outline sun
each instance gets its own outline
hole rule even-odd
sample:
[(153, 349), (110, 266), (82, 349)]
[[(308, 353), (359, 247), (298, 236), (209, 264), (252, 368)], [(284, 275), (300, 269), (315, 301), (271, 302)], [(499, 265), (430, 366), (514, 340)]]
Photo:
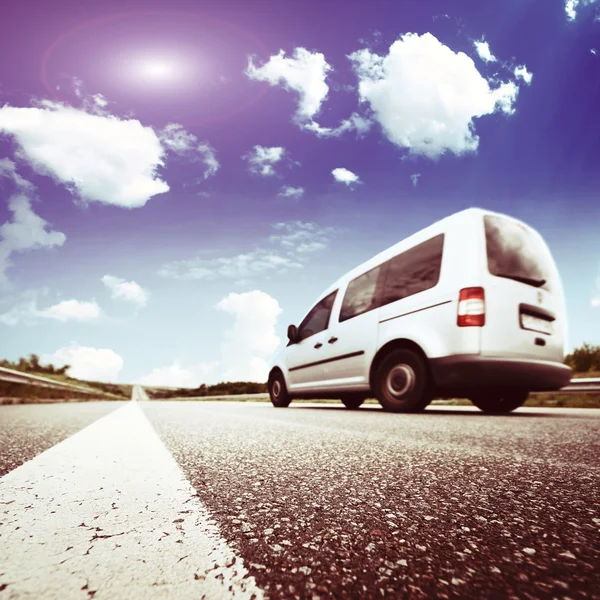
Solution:
[(143, 61), (140, 66), (140, 71), (141, 75), (147, 78), (161, 80), (170, 78), (175, 74), (176, 70), (172, 64), (165, 60), (157, 59)]

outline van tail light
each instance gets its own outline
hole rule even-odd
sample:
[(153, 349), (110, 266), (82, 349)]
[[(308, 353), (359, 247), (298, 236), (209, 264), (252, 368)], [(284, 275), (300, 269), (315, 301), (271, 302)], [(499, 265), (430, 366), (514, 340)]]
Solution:
[(478, 326), (480, 327), (485, 325), (485, 300), (484, 289), (480, 287), (462, 288), (459, 293), (459, 297), (457, 319), (457, 324), (459, 327)]

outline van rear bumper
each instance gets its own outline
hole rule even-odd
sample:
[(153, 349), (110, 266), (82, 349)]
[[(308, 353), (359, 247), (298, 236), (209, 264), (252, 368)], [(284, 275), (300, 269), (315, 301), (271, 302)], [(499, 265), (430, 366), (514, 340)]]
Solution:
[(522, 387), (530, 391), (546, 391), (557, 390), (565, 386), (570, 382), (572, 374), (570, 367), (558, 362), (524, 359), (512, 359), (469, 354), (471, 355), (454, 355), (440, 358), (430, 359), (431, 372), (436, 385), (441, 388), (450, 388), (465, 389), (498, 386)]

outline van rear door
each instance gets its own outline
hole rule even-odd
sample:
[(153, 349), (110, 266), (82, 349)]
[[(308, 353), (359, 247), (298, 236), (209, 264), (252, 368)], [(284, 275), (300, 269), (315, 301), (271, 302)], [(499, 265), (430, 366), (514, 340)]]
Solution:
[(565, 316), (563, 295), (560, 279), (553, 259), (547, 246), (541, 236), (534, 230), (515, 220), (500, 215), (486, 214), (483, 218), (485, 241), (484, 279), (485, 301), (485, 323), (481, 331), (481, 351), (483, 355), (527, 358), (563, 362)]

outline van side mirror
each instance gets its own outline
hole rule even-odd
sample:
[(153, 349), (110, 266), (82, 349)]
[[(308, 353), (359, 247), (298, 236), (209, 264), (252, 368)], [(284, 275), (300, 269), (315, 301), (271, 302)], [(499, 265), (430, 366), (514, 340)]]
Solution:
[(292, 324), (288, 326), (287, 332), (287, 336), (290, 342), (295, 344), (298, 340), (298, 331), (296, 326)]

